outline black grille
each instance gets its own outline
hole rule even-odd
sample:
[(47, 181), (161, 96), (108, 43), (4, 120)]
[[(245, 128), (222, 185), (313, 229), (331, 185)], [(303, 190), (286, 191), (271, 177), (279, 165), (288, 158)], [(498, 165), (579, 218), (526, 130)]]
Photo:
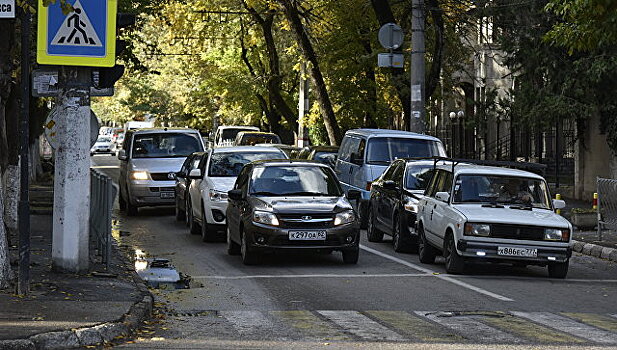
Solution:
[(333, 227), (333, 214), (309, 214), (303, 213), (301, 214), (279, 214), (278, 217), (281, 222), (281, 226), (284, 228), (313, 229), (326, 228)]
[(171, 181), (175, 180), (175, 177), (170, 179), (169, 176), (168, 178), (169, 173), (152, 173), (150, 174), (153, 181)]
[(500, 238), (512, 239), (529, 240), (540, 241), (544, 240), (544, 227), (532, 226), (517, 225), (499, 224), (491, 224), (491, 237)]
[(345, 244), (342, 238), (340, 240), (337, 236), (331, 235), (327, 235), (326, 240), (289, 240), (288, 237), (282, 236), (274, 237), (270, 239), (267, 243), (273, 246), (337, 246)]

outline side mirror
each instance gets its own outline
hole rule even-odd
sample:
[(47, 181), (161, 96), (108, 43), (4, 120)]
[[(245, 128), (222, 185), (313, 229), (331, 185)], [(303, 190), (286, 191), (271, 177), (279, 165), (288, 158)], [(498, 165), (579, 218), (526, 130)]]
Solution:
[(119, 150), (117, 157), (119, 160), (123, 161), (127, 160), (127, 158), (126, 151), (124, 149), (120, 149), (122, 150)]
[(201, 169), (192, 169), (189, 174), (189, 178), (194, 179), (201, 179), (202, 177)]
[(357, 190), (350, 189), (347, 193), (347, 196), (346, 196), (348, 200), (357, 200), (361, 199), (361, 192)]
[(389, 190), (394, 190), (398, 188), (398, 187), (395, 181), (391, 180), (387, 180), (383, 182), (383, 188)]
[(363, 157), (360, 155), (354, 152), (353, 154), (352, 152), (350, 159), (351, 157), (351, 163), (358, 165), (362, 165), (363, 163)]
[(228, 191), (228, 195), (229, 199), (234, 200), (242, 200), (243, 198), (243, 193), (241, 189), (236, 189)]
[(554, 199), (552, 201), (555, 209), (561, 209), (565, 208), (566, 204), (564, 200), (560, 200)]
[(446, 192), (438, 192), (435, 194), (435, 198), (439, 200), (444, 202), (448, 202), (450, 197), (450, 195)]

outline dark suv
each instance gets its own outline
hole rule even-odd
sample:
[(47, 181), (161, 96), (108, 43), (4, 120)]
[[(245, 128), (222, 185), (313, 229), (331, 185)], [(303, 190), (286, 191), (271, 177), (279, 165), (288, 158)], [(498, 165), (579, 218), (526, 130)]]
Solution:
[(244, 265), (258, 263), (260, 253), (281, 249), (307, 249), (331, 251), (336, 250), (342, 251), (343, 261), (349, 264), (357, 264), (359, 252), (359, 225), (356, 214), (348, 200), (358, 199), (360, 194), (356, 191), (350, 191), (346, 198), (337, 178), (331, 169), (326, 165), (304, 161), (261, 161), (247, 164), (238, 176), (233, 190), (229, 191), (229, 205), (227, 209), (228, 227), (227, 238), (229, 255), (241, 254)]

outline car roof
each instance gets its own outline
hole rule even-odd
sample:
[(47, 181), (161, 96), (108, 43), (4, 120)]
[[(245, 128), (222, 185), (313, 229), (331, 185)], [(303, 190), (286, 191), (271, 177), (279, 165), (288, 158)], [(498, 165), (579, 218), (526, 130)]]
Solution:
[(366, 137), (394, 137), (409, 138), (422, 139), (426, 140), (441, 141), (437, 138), (429, 135), (410, 132), (406, 131), (386, 129), (354, 129), (346, 131), (346, 134), (353, 134)]
[(300, 148), (295, 146), (284, 144), (278, 144), (260, 143), (262, 144), (257, 144), (254, 146), (268, 147), (272, 147), (282, 149), (282, 148), (289, 149), (300, 149)]
[[(459, 164), (455, 165), (454, 170), (455, 176), (462, 175), (482, 175), (505, 176), (525, 177), (545, 180), (542, 176), (528, 171), (517, 169), (502, 167), (478, 165), (476, 164), (467, 164)], [(452, 171), (452, 166), (450, 162), (450, 165), (438, 164), (437, 168), (448, 171)]]
[(218, 147), (213, 149), (213, 153), (236, 152), (265, 152), (267, 153), (282, 152), (281, 150), (275, 147), (257, 146), (230, 146), (228, 147)]
[(254, 130), (256, 131), (242, 131), (237, 134), (241, 135), (239, 134), (248, 135), (260, 135), (264, 134), (268, 135), (272, 135), (279, 136), (275, 134), (275, 133), (263, 131), (258, 131)]
[(289, 159), (291, 160), (260, 160), (252, 162), (254, 164), (264, 166), (308, 166), (313, 167), (317, 166), (326, 168), (331, 169), (328, 165), (315, 161), (305, 160)]
[(314, 146), (309, 150), (319, 152), (330, 151), (335, 152), (339, 150), (339, 147), (337, 146)]
[(183, 128), (140, 128), (138, 129), (133, 129), (130, 131), (136, 134), (159, 133), (176, 133), (180, 132), (185, 133), (195, 133), (199, 134), (199, 131), (195, 129)]
[(224, 126), (218, 126), (218, 128), (216, 129), (225, 130), (223, 129), (239, 128), (247, 130), (259, 130), (259, 128), (254, 126), (246, 126), (230, 125), (226, 125)]

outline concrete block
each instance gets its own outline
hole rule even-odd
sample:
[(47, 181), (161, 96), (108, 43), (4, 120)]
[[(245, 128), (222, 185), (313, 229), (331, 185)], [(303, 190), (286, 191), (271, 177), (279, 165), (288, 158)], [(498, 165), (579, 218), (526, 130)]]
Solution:
[(20, 339), (18, 340), (0, 340), (0, 350), (35, 350), (36, 348), (33, 342), (28, 339)]
[(604, 247), (603, 246), (600, 257), (604, 259), (609, 259), (610, 253), (615, 249)]
[(609, 255), (609, 260), (616, 262), (617, 262), (617, 249), (613, 249), (613, 250)]
[(35, 335), (29, 338), (35, 345), (37, 349), (44, 349), (48, 350), (76, 348), (80, 346), (79, 341), (75, 332), (71, 331), (61, 331), (59, 332), (51, 332)]
[(77, 329), (76, 328), (75, 332), (81, 346), (96, 345), (104, 342), (98, 330), (92, 327), (85, 328)]
[(104, 341), (110, 341), (118, 337), (125, 336), (129, 334), (129, 330), (126, 324), (120, 323), (108, 323), (100, 325), (93, 327), (97, 330)]
[(603, 246), (594, 245), (591, 249), (591, 256), (598, 257), (598, 259), (601, 255)]
[(573, 250), (576, 252), (582, 252), (583, 248), (585, 244), (584, 242), (576, 241), (573, 245)]
[(594, 245), (589, 243), (586, 243), (583, 247), (582, 251), (581, 252), (586, 255), (591, 255), (591, 250)]

